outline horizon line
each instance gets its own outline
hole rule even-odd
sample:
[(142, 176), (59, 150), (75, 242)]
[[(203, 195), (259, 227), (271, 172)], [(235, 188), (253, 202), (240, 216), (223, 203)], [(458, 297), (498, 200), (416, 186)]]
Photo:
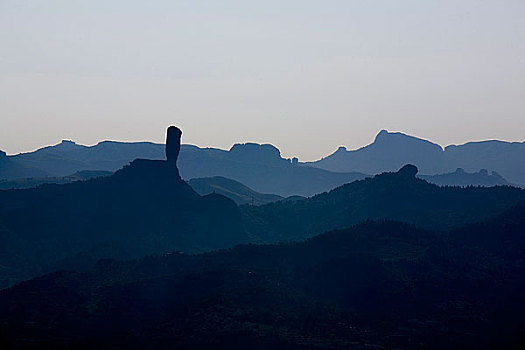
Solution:
[[(224, 149), (217, 146), (202, 146), (192, 143), (181, 143), (181, 146), (194, 146), (203, 149), (215, 149), (229, 152), (236, 144), (245, 144), (268, 145), (275, 147), (283, 159), (291, 159), (295, 157), (299, 159), (300, 162), (307, 163), (318, 161), (326, 158), (342, 149), (349, 152), (356, 151), (371, 145), (374, 144), (377, 138), (381, 133), (385, 132), (388, 134), (400, 134), (404, 136), (428, 142), (439, 146), (443, 151), (449, 147), (466, 145), (472, 143), (497, 142), (507, 143), (511, 144), (516, 143), (521, 144), (525, 143), (525, 140), (521, 141), (514, 141), (495, 139), (469, 140), (463, 143), (454, 143), (444, 146), (438, 143), (422, 137), (411, 135), (401, 131), (390, 131), (386, 129), (381, 129), (375, 136), (373, 141), (367, 144), (351, 149), (344, 145), (337, 146), (337, 147), (333, 152), (314, 160), (302, 160), (296, 155), (288, 157), (283, 156), (282, 149), (272, 143), (253, 141), (246, 140), (246, 141), (232, 143), (228, 149)], [(92, 144), (86, 144), (78, 143), (74, 140), (66, 138), (57, 143), (45, 145), (32, 150), (9, 154), (0, 148), (0, 151), (5, 152), (8, 157), (18, 156), (19, 155), (33, 153), (46, 148), (57, 146), (63, 143), (72, 143), (82, 147), (91, 148), (106, 142), (111, 142), (129, 144), (148, 143), (158, 145), (165, 145), (165, 142), (157, 142), (149, 140), (139, 140), (135, 141), (123, 140), (101, 140)]]

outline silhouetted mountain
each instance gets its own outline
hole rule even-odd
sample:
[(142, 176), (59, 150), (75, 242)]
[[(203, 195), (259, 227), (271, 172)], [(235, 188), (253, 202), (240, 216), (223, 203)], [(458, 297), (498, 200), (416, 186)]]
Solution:
[(359, 149), (352, 151), (347, 151), (345, 147), (340, 147), (336, 152), (331, 155), (316, 162), (310, 163), (310, 165), (333, 171), (356, 171), (371, 174), (376, 174), (388, 171), (394, 171), (400, 168), (406, 163), (415, 164), (423, 174), (436, 174), (442, 172), (442, 160), (443, 152), (442, 147), (438, 145), (425, 140), (399, 133), (390, 133), (383, 129), (376, 137), (373, 143)]
[[(19, 154), (8, 157), (13, 161), (22, 165), (40, 169), (51, 176), (66, 176), (79, 171), (88, 170), (101, 170), (114, 172), (138, 158), (145, 159), (161, 160), (165, 159), (165, 152), (164, 145), (147, 142), (139, 142), (129, 143), (123, 142), (103, 141), (94, 146), (87, 146), (79, 145), (71, 141), (64, 140), (59, 144), (52, 146), (45, 147), (33, 152)], [(31, 175), (23, 177), (36, 177), (42, 175)]]
[[(190, 185), (195, 191), (201, 195), (205, 195), (215, 193), (223, 195), (231, 199), (238, 205), (249, 204), (260, 205), (286, 199), (280, 196), (272, 194), (263, 194), (255, 191), (237, 181), (221, 177), (212, 177), (210, 178), (202, 178), (192, 179), (188, 181)], [(68, 176), (60, 177), (25, 178), (9, 180), (0, 180), (0, 190), (33, 188), (45, 184), (65, 184), (77, 181), (85, 181), (93, 178), (109, 176), (114, 173), (106, 171), (94, 171), (86, 170)]]
[(525, 207), (516, 207), (489, 222), (470, 225), (448, 233), (422, 230), (410, 225), (387, 221), (363, 223), (352, 228), (330, 232), (301, 243), (240, 246), (229, 250), (191, 256), (182, 254), (155, 256), (128, 262), (102, 260), (89, 272), (62, 271), (29, 281), (0, 292), (0, 321), (2, 346), (25, 347), (60, 346), (67, 349), (107, 348), (206, 349), (346, 349), (394, 348), (415, 349), (517, 348), (524, 345), (525, 277), (523, 262), (525, 258)]
[(188, 181), (189, 184), (195, 191), (201, 195), (205, 195), (213, 193), (221, 194), (231, 199), (239, 205), (247, 204), (260, 205), (282, 200), (284, 197), (272, 194), (264, 194), (256, 192), (239, 182), (222, 177), (212, 177), (210, 178), (202, 178), (192, 179)]
[(525, 149), (525, 142), (505, 142), (494, 140), (491, 141), (471, 142), (458, 146), (452, 145), (445, 148), (445, 155), (446, 163), (449, 167), (456, 168), (460, 167), (469, 172), (475, 172), (481, 169), (486, 169), (497, 172), (510, 182), (525, 186)]
[[(493, 141), (473, 142), (458, 146), (452, 145), (444, 148), (428, 141), (400, 133), (392, 133), (382, 130), (372, 144), (353, 151), (347, 151), (343, 146), (333, 154), (316, 162), (303, 164), (282, 158), (278, 149), (271, 145), (261, 145), (252, 143), (236, 144), (228, 151), (212, 148), (201, 148), (190, 145), (182, 145), (179, 160), (179, 167), (182, 177), (187, 180), (193, 178), (220, 176), (238, 181), (261, 193), (273, 193), (283, 196), (298, 195), (309, 196), (329, 190), (348, 182), (364, 178), (366, 174), (375, 174), (395, 170), (408, 163), (415, 164), (425, 176), (454, 172), (457, 168), (476, 173), (483, 169), (495, 171), (511, 183), (525, 186), (525, 143)], [(7, 171), (5, 165), (0, 164), (0, 179), (11, 179), (23, 177), (64, 176), (83, 170), (102, 170), (114, 172), (137, 158), (154, 159), (164, 159), (165, 145), (146, 142), (129, 143), (106, 141), (90, 147), (78, 145), (70, 140), (32, 152), (6, 157), (19, 167), (19, 171)], [(469, 185), (478, 185), (475, 178)]]
[(494, 216), (525, 200), (525, 190), (509, 186), (489, 187), (440, 187), (415, 177), (417, 170), (416, 166), (408, 165), (395, 173), (385, 173), (369, 178), (344, 185), (329, 192), (317, 195), (308, 199), (292, 202), (277, 202), (258, 207), (243, 207), (244, 218), (250, 234), (262, 238), (268, 242), (279, 240), (304, 239), (325, 231), (348, 227), (368, 219), (390, 219), (415, 224), (423, 228), (437, 230), (449, 229)]
[(13, 189), (20, 189), (33, 188), (43, 184), (64, 184), (73, 182), (78, 181), (83, 181), (88, 180), (94, 178), (108, 176), (112, 174), (112, 172), (106, 171), (98, 171), (86, 170), (84, 171), (80, 171), (70, 175), (62, 177), (52, 177), (22, 178), (18, 178), (11, 180), (0, 180), (0, 190)]
[(200, 197), (180, 176), (174, 162), (139, 159), (110, 176), (60, 185), (43, 185), (33, 189), (0, 191), (0, 286), (5, 286), (21, 279), (28, 278), (52, 268), (71, 265), (78, 255), (83, 262), (103, 257), (130, 258), (158, 252), (178, 251), (197, 252), (231, 246), (238, 243), (251, 241), (242, 230), (240, 213), (234, 202), (223, 196), (216, 194)]
[[(364, 178), (365, 174), (355, 173), (336, 173), (293, 163), (288, 159), (283, 159), (278, 149), (271, 145), (263, 145), (249, 143), (235, 145), (228, 151), (211, 148), (201, 148), (190, 145), (182, 145), (178, 162), (181, 176), (185, 179), (220, 176), (238, 181), (260, 193), (273, 193), (286, 197), (292, 195), (310, 196), (332, 189), (345, 183)], [(164, 159), (165, 145), (145, 142), (129, 143), (105, 141), (90, 147), (78, 145), (70, 141), (64, 141), (57, 145), (43, 148), (37, 151), (8, 157), (12, 162), (25, 167), (31, 167), (50, 176), (61, 177), (83, 170), (101, 170), (114, 172), (138, 157), (156, 160)], [(23, 173), (23, 176), (3, 177), (8, 180), (20, 177), (43, 177), (32, 173)]]
[(208, 150), (204, 152), (196, 147), (192, 149), (182, 149), (179, 165), (182, 177), (186, 179), (219, 176), (229, 178), (240, 182), (260, 193), (271, 193), (286, 197), (293, 195), (311, 196), (331, 189), (346, 183), (364, 178), (365, 174), (355, 173), (337, 173), (292, 163), (288, 160), (281, 158), (277, 149), (269, 145), (259, 145), (250, 144), (246, 145), (235, 145), (229, 152), (217, 150)]
[(0, 151), (0, 179), (8, 179), (23, 178), (35, 176), (44, 176), (48, 174), (40, 169), (22, 165), (14, 161), (9, 157), (8, 157), (4, 151)]
[(128, 258), (155, 252), (180, 251), (195, 252), (226, 247), (248, 240), (240, 225), (240, 214), (234, 202), (218, 194), (201, 197), (178, 177), (177, 169), (162, 161), (137, 160), (111, 176), (63, 185), (43, 185), (35, 189), (0, 191), (0, 234), (3, 245), (0, 258), (2, 285), (40, 273), (64, 259), (70, 259), (78, 254), (88, 254), (95, 258), (106, 257)]
[(137, 160), (111, 176), (63, 185), (42, 185), (36, 189), (0, 191), (0, 233), (3, 244), (0, 263), (5, 268), (0, 271), (4, 286), (52, 269), (75, 264), (75, 256), (79, 255), (79, 263), (101, 257), (127, 258), (150, 253), (177, 250), (189, 252), (196, 252), (225, 247), (244, 242), (260, 243), (303, 239), (329, 230), (348, 227), (368, 219), (392, 219), (416, 224), (428, 229), (448, 229), (496, 215), (523, 200), (525, 191), (514, 187), (469, 188), (447, 187), (442, 188), (415, 177), (418, 169), (413, 166), (405, 166), (397, 173), (387, 173), (351, 183), (309, 199), (285, 200), (257, 207), (247, 206), (239, 208), (230, 200), (217, 193), (201, 197), (179, 178), (177, 168), (163, 161)]
[(451, 172), (458, 168), (462, 168), (468, 172), (477, 172), (482, 169), (486, 169), (497, 172), (510, 182), (525, 186), (525, 142), (510, 142), (494, 141), (472, 142), (457, 146), (453, 145), (444, 148), (428, 141), (400, 133), (391, 133), (383, 129), (376, 137), (372, 144), (349, 152), (342, 146), (333, 154), (315, 162), (308, 163), (308, 165), (332, 171), (345, 172), (355, 171), (370, 174), (376, 174), (386, 171), (393, 171), (408, 163), (416, 165), (422, 174), (429, 175)]
[(458, 168), (455, 172), (436, 175), (420, 175), (418, 177), (436, 185), (445, 186), (487, 186), (485, 187), (493, 186), (512, 185), (494, 170), (490, 175), (487, 170), (483, 169), (476, 173), (471, 173), (465, 172), (462, 168)]

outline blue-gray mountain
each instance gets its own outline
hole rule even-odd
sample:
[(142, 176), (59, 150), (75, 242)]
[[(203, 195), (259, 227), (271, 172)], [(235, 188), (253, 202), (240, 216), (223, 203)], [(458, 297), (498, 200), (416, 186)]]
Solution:
[[(286, 197), (293, 195), (309, 196), (329, 190), (349, 182), (364, 178), (368, 174), (376, 174), (386, 171), (395, 171), (408, 162), (419, 167), (421, 176), (448, 173), (440, 177), (423, 177), (428, 181), (443, 185), (496, 185), (517, 184), (525, 187), (525, 143), (513, 143), (498, 141), (473, 142), (458, 146), (442, 147), (425, 140), (403, 134), (381, 131), (373, 143), (357, 150), (351, 151), (341, 148), (333, 154), (316, 162), (298, 163), (281, 157), (279, 149), (271, 145), (248, 144), (236, 144), (229, 151), (213, 148), (201, 148), (191, 145), (182, 145), (178, 164), (181, 176), (185, 179), (220, 176), (238, 181), (260, 193), (271, 193)], [(165, 148), (163, 144), (144, 142), (129, 143), (106, 141), (90, 147), (76, 144), (70, 140), (59, 144), (43, 148), (33, 152), (9, 156), (0, 153), (0, 179), (8, 180), (32, 177), (64, 177), (84, 170), (109, 171), (114, 172), (137, 158), (164, 159)], [(487, 175), (483, 172), (476, 176), (471, 176), (467, 173), (478, 173), (483, 169), (487, 169)], [(457, 167), (465, 170), (462, 175), (456, 172)]]
[(482, 169), (478, 172), (470, 173), (461, 168), (457, 168), (455, 172), (433, 175), (419, 175), (418, 177), (427, 181), (427, 182), (442, 186), (458, 186), (462, 187), (469, 186), (481, 186), (488, 187), (492, 186), (511, 185), (509, 182), (498, 173), (493, 170), (490, 174), (486, 169)]
[(202, 178), (197, 178), (189, 180), (188, 183), (194, 191), (201, 195), (206, 195), (215, 193), (223, 195), (231, 199), (238, 205), (248, 204), (253, 205), (262, 205), (286, 199), (280, 196), (272, 194), (265, 194), (254, 191), (240, 182), (219, 176), (214, 177)]
[(34, 168), (29, 166), (26, 166), (15, 160), (11, 157), (7, 156), (5, 152), (0, 151), (0, 179), (11, 179), (33, 177), (40, 177), (48, 175), (46, 172), (38, 168)]
[(400, 133), (392, 133), (383, 129), (376, 137), (373, 143), (356, 150), (349, 151), (342, 146), (334, 153), (318, 161), (307, 164), (326, 170), (343, 172), (352, 171), (375, 174), (385, 171), (393, 171), (408, 163), (414, 164), (418, 167), (421, 174), (430, 175), (454, 172), (457, 168), (461, 168), (468, 172), (477, 172), (483, 169), (496, 172), (510, 182), (521, 186), (525, 186), (525, 142), (505, 142), (496, 140), (477, 142), (470, 142), (459, 146), (451, 145), (444, 148), (437, 144), (418, 138)]
[[(346, 183), (365, 178), (365, 174), (352, 172), (338, 173), (299, 164), (293, 164), (291, 160), (282, 158), (278, 149), (271, 145), (247, 144), (235, 144), (229, 151), (212, 148), (201, 148), (191, 145), (182, 145), (178, 162), (178, 168), (183, 179), (188, 180), (194, 178), (221, 176), (238, 181), (258, 192), (271, 193), (285, 197), (293, 195), (309, 196), (329, 190)], [(10, 180), (22, 177), (34, 177), (49, 176), (54, 177), (67, 176), (81, 170), (116, 171), (137, 158), (160, 160), (165, 158), (165, 145), (146, 142), (129, 143), (106, 141), (90, 147), (76, 144), (70, 141), (64, 141), (58, 145), (46, 147), (33, 152), (4, 157), (8, 163), (5, 167), (0, 166), (0, 174), (5, 173), (1, 178)], [(19, 167), (25, 171), (17, 170)], [(28, 171), (34, 168), (34, 172)]]

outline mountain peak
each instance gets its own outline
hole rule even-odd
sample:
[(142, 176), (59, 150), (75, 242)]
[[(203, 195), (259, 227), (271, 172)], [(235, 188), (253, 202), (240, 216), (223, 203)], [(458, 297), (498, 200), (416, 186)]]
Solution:
[(439, 150), (444, 151), (442, 146), (427, 140), (399, 132), (390, 132), (383, 129), (375, 136), (374, 144), (381, 144), (386, 142), (397, 143), (403, 142), (406, 143), (410, 142), (411, 143), (417, 143), (421, 145), (427, 145)]
[(376, 136), (375, 140), (378, 140), (378, 138), (382, 138), (388, 136), (389, 134), (393, 134), (394, 133), (389, 133), (386, 129), (382, 129)]

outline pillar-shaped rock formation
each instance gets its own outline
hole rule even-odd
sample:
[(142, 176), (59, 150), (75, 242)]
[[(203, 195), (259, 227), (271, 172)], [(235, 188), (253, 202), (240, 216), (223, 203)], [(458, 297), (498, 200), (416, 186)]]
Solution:
[(167, 162), (172, 165), (176, 166), (177, 159), (180, 151), (181, 143), (181, 139), (182, 131), (178, 128), (174, 126), (170, 126), (167, 131), (166, 146), (166, 152)]

